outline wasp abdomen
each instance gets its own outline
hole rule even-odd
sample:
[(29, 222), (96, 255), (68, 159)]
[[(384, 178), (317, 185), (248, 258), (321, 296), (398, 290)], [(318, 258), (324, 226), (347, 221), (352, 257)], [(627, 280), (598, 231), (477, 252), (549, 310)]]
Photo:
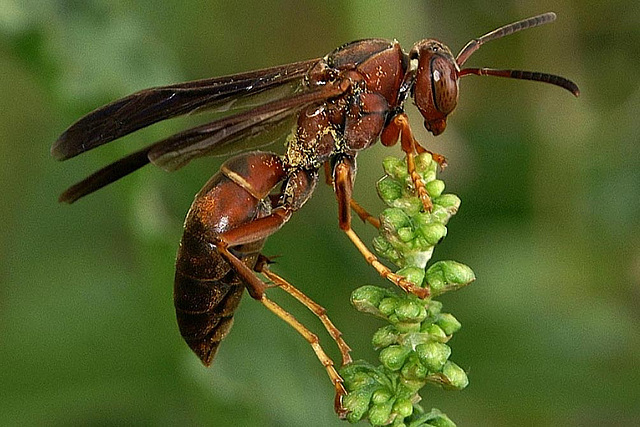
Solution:
[[(174, 302), (177, 320), (182, 337), (206, 366), (210, 365), (220, 344), (232, 326), (233, 315), (239, 304), (246, 284), (220, 253), (216, 245), (219, 235), (269, 214), (271, 210), (270, 203), (264, 203), (270, 191), (284, 176), (279, 157), (271, 153), (255, 152), (237, 156), (226, 161), (219, 172), (215, 174), (196, 196), (185, 221), (183, 234), (177, 256), (174, 289)], [(259, 239), (248, 243), (232, 247), (230, 251), (251, 269), (254, 268), (265, 239)]]
[(206, 366), (210, 365), (221, 342), (229, 331), (233, 322), (233, 315), (241, 299), (245, 287), (237, 279), (234, 273), (229, 273), (224, 280), (208, 280), (196, 279), (176, 270), (174, 289), (174, 302), (177, 320), (182, 337)]

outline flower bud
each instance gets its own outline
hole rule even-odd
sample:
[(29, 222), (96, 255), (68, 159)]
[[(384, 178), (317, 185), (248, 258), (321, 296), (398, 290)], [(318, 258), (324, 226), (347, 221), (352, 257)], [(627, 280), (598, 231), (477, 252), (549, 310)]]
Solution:
[(451, 349), (445, 344), (436, 342), (427, 343), (418, 345), (415, 350), (421, 363), (431, 372), (440, 372), (444, 367), (451, 353)]
[(413, 412), (413, 404), (409, 399), (401, 398), (397, 399), (393, 406), (392, 412), (403, 418), (410, 416)]
[(421, 200), (417, 197), (401, 197), (401, 198), (394, 200), (391, 206), (400, 209), (409, 215), (414, 215), (419, 213), (423, 209), (423, 205)]
[(397, 232), (398, 238), (403, 242), (409, 242), (414, 239), (415, 235), (411, 227), (403, 227), (397, 230)]
[(440, 240), (446, 236), (447, 230), (444, 224), (436, 222), (431, 222), (433, 223), (421, 225), (417, 230), (417, 233), (425, 239), (428, 243), (432, 245), (436, 245)]
[(429, 334), (429, 340), (434, 341), (440, 342), (444, 342), (448, 341), (448, 337), (444, 330), (438, 326), (439, 325), (426, 323), (422, 325), (421, 332)]
[(400, 333), (406, 336), (407, 334), (418, 333), (420, 332), (421, 324), (418, 322), (402, 322), (398, 321), (397, 323), (394, 323), (394, 325), (398, 331)]
[(433, 264), (426, 272), (426, 278), (427, 282), (431, 288), (433, 295), (437, 295), (447, 291), (457, 289), (471, 283), (475, 278), (473, 271), (466, 265), (453, 261), (440, 261)]
[(442, 374), (447, 378), (450, 387), (459, 390), (464, 389), (468, 384), (468, 378), (464, 370), (454, 363), (450, 361), (447, 361), (444, 366), (442, 370)]
[(427, 171), (431, 171), (435, 172), (437, 167), (436, 163), (432, 159), (432, 155), (426, 152), (425, 153), (421, 153), (414, 157), (414, 162), (416, 169), (419, 173), (423, 173)]
[(419, 323), (423, 321), (427, 316), (427, 312), (423, 304), (421, 304), (414, 300), (406, 299), (399, 303), (396, 307), (395, 312), (398, 317), (398, 320), (402, 322), (410, 322)]
[(444, 207), (434, 203), (431, 213), (430, 212), (431, 221), (436, 222), (442, 223), (443, 225), (447, 224), (449, 220), (456, 212)]
[(383, 159), (383, 168), (386, 174), (395, 179), (401, 181), (405, 179), (408, 175), (407, 167), (405, 162), (400, 159), (395, 157), (390, 156)]
[(437, 174), (436, 173), (434, 170), (429, 169), (421, 174), (424, 183), (428, 183), (436, 179)]
[(390, 401), (376, 405), (373, 405), (370, 409), (368, 414), (368, 418), (370, 423), (375, 426), (381, 426), (386, 424), (390, 417), (393, 405), (393, 401)]
[(373, 385), (377, 382), (371, 373), (374, 368), (366, 362), (360, 361), (355, 361), (346, 365), (340, 369), (340, 373), (343, 378), (345, 387), (350, 391), (362, 388)]
[(374, 334), (372, 338), (372, 344), (375, 349), (378, 349), (387, 347), (398, 342), (399, 335), (396, 329), (393, 325), (388, 325), (378, 329)]
[(388, 389), (384, 388), (380, 388), (374, 392), (372, 396), (371, 401), (374, 405), (377, 405), (388, 402), (393, 396), (393, 395)]
[(443, 194), (438, 197), (433, 199), (433, 203), (448, 209), (455, 211), (453, 213), (457, 212), (461, 202), (459, 198), (454, 194)]
[(401, 262), (401, 257), (399, 253), (384, 237), (379, 235), (373, 239), (373, 247), (376, 252), (381, 256), (387, 259), (393, 263), (397, 265)]
[(395, 313), (395, 309), (399, 300), (395, 297), (387, 297), (383, 299), (382, 299), (378, 307), (380, 311), (384, 316), (388, 316)]
[(441, 180), (435, 179), (425, 184), (425, 187), (428, 193), (431, 198), (436, 198), (440, 196), (444, 190), (445, 186), (444, 182)]
[(404, 364), (401, 370), (401, 374), (403, 378), (411, 380), (424, 380), (428, 373), (428, 369), (421, 363), (420, 363), (419, 359), (413, 356)]
[(397, 371), (401, 369), (405, 361), (411, 350), (411, 349), (398, 345), (391, 345), (380, 352), (379, 358), (382, 364), (387, 368), (392, 371)]
[(411, 222), (410, 218), (402, 209), (398, 208), (386, 208), (382, 213), (380, 217), (381, 221), (382, 227), (383, 232), (394, 232), (401, 228), (410, 226)]
[(396, 274), (406, 278), (410, 282), (417, 286), (421, 286), (424, 280), (425, 274), (425, 270), (415, 267), (406, 267), (397, 271)]
[(366, 388), (362, 389), (356, 389), (348, 393), (343, 399), (343, 406), (348, 410), (347, 419), (350, 423), (355, 423), (363, 418), (369, 409), (369, 405), (372, 393), (371, 389)]
[(373, 246), (376, 251), (383, 254), (393, 249), (390, 243), (385, 239), (381, 236), (380, 235), (373, 238)]
[(402, 197), (402, 185), (389, 176), (385, 176), (376, 183), (377, 191), (380, 198), (388, 205), (392, 205), (393, 201)]
[(371, 314), (379, 317), (382, 316), (378, 307), (385, 298), (386, 296), (391, 294), (390, 292), (378, 287), (370, 285), (366, 285), (354, 290), (351, 295), (351, 303), (358, 311)]
[(461, 329), (461, 324), (454, 316), (449, 313), (441, 313), (436, 320), (436, 324), (449, 336)]
[(431, 300), (426, 307), (428, 312), (428, 316), (430, 317), (434, 317), (440, 314), (443, 304), (439, 301), (435, 300)]

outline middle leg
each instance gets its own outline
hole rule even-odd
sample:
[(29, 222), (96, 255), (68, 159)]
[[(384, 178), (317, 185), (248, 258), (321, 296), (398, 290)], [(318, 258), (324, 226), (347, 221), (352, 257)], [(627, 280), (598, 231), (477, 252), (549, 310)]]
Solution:
[[(363, 206), (358, 203), (355, 199), (351, 198), (350, 202), (350, 206), (353, 211), (358, 215), (363, 222), (367, 222), (379, 229), (381, 225), (379, 219), (369, 213)], [(324, 163), (325, 181), (328, 186), (333, 186), (333, 180), (331, 166), (329, 161)]]
[(367, 247), (351, 227), (351, 213), (350, 209), (351, 205), (353, 184), (353, 177), (355, 173), (355, 161), (353, 157), (347, 156), (343, 156), (337, 160), (333, 173), (334, 175), (334, 187), (338, 203), (338, 208), (339, 226), (345, 233), (371, 266), (383, 277), (389, 280), (408, 293), (412, 293), (421, 298), (426, 298), (429, 294), (429, 290), (415, 285), (403, 277), (394, 273), (387, 267), (381, 263), (375, 255)]

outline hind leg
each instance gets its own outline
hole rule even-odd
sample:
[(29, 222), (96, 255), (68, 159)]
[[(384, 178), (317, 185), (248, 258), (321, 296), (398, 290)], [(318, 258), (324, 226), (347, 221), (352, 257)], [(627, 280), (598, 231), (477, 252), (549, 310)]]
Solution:
[[(243, 280), (250, 295), (255, 299), (259, 301), (268, 309), (294, 328), (311, 346), (318, 359), (325, 368), (330, 379), (335, 388), (335, 394), (334, 406), (336, 413), (343, 419), (346, 415), (346, 411), (342, 405), (342, 399), (347, 393), (343, 385), (343, 380), (335, 368), (334, 363), (320, 345), (318, 337), (302, 324), (292, 315), (267, 297), (265, 292), (269, 285), (263, 281), (245, 264), (222, 245), (217, 247), (219, 251)], [(324, 309), (315, 303), (279, 276), (265, 269), (264, 262), (259, 262), (256, 268), (293, 296), (318, 315), (321, 320), (338, 345), (343, 356), (343, 363), (351, 362), (348, 345), (342, 340), (341, 334), (324, 313)]]

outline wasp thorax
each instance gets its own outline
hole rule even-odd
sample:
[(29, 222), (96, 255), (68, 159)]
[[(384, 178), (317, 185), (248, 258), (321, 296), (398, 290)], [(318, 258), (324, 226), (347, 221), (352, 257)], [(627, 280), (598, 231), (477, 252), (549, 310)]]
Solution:
[(442, 133), (446, 127), (446, 116), (456, 108), (458, 96), (458, 67), (452, 54), (446, 46), (435, 40), (424, 40), (415, 44), (410, 53), (410, 57), (417, 60), (416, 75), (413, 92), (415, 103), (425, 120), (425, 128), (435, 135)]

